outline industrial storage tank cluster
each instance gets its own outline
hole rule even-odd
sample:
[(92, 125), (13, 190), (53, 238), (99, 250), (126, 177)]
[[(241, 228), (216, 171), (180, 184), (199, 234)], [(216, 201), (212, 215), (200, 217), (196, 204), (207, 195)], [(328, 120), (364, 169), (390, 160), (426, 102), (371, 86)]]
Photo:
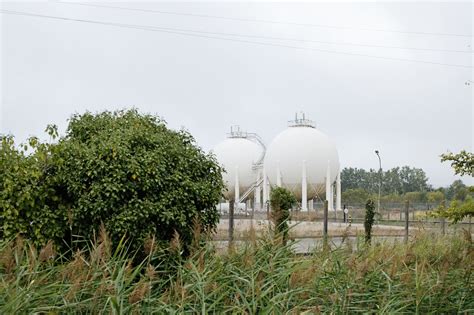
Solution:
[(338, 153), (334, 142), (325, 134), (318, 130), (313, 122), (305, 118), (304, 114), (300, 118), (290, 121), (287, 129), (276, 136), (267, 147), (255, 133), (242, 132), (239, 127), (232, 127), (227, 139), (216, 146), (213, 151), (218, 161), (225, 169), (223, 176), (227, 189), (224, 194), (228, 202), (235, 202), (238, 206), (245, 202), (255, 210), (259, 210), (268, 203), (270, 191), (275, 186), (284, 187), (293, 192), (299, 201), (301, 210), (305, 211), (313, 208), (313, 199), (328, 200), (330, 210), (334, 210), (334, 194), (336, 198), (336, 209), (341, 210), (340, 169)]

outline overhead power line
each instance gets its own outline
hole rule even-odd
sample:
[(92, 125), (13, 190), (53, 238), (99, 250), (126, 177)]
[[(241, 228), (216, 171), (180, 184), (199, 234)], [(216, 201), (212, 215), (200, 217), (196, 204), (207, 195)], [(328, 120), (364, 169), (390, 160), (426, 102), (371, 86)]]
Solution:
[(42, 18), (58, 20), (94, 24), (112, 26), (124, 28), (135, 29), (156, 32), (175, 34), (194, 37), (221, 40), (266, 46), (279, 47), (327, 53), (354, 56), (372, 58), (386, 60), (409, 62), (437, 65), (462, 68), (474, 68), (470, 65), (452, 64), (420, 60), (371, 55), (356, 53), (337, 51), (304, 47), (262, 42), (253, 41), (222, 37), (202, 35), (193, 33), (174, 31), (147, 26), (99, 21), (97, 20), (80, 19), (46, 15), (18, 11), (4, 10), (2, 8), (1, 12), (7, 14)]
[[(153, 26), (153, 28), (173, 31), (214, 35), (239, 37), (261, 39), (298, 42), (310, 43), (325, 44), (345, 46), (364, 47), (374, 48), (391, 49), (407, 50), (422, 51), (445, 52), (452, 53), (473, 53), (473, 50), (461, 50), (443, 49), (433, 48), (411, 47), (396, 46), (373, 44), (367, 44), (347, 42), (324, 41), (320, 40), (303, 39), (299, 39), (284, 37), (279, 37), (256, 35), (241, 34), (237, 33), (214, 32), (195, 30), (175, 28), (163, 27), (157, 27)], [(105, 6), (99, 5), (99, 7), (109, 7)], [(83, 5), (79, 3), (72, 3), (74, 4)], [(97, 5), (90, 5), (95, 7)], [(91, 6), (87, 4), (83, 4), (89, 6)], [(152, 27), (151, 25), (146, 27)]]
[(221, 16), (202, 14), (177, 12), (169, 11), (145, 9), (97, 4), (70, 2), (58, 1), (61, 4), (68, 4), (86, 6), (90, 7), (105, 8), (142, 12), (162, 14), (195, 17), (238, 21), (245, 22), (251, 22), (273, 24), (278, 24), (299, 26), (321, 28), (329, 28), (343, 30), (353, 30), (377, 32), (383, 32), (407, 34), (418, 35), (445, 36), (466, 37), (473, 37), (469, 34), (446, 33), (436, 32), (408, 31), (371, 28), (329, 25), (305, 23), (291, 22), (271, 20), (246, 18), (225, 16)]

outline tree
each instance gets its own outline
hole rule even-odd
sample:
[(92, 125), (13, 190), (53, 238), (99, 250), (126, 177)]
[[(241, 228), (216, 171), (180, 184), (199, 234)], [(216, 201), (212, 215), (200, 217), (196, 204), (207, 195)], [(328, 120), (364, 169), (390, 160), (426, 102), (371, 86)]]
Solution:
[(287, 222), (290, 216), (290, 210), (297, 202), (296, 197), (288, 190), (284, 188), (280, 187), (275, 187), (271, 189), (270, 198), (270, 202), (272, 210), (272, 218), (275, 225), (275, 228), (278, 236), (281, 236), (285, 245), (288, 237), (288, 231), (289, 227)]
[(400, 167), (396, 167), (391, 169), (384, 172), (382, 181), (383, 181), (382, 189), (384, 194), (400, 194), (403, 192), (403, 188), (402, 183), (400, 177)]
[(375, 205), (373, 201), (374, 200), (369, 199), (366, 203), (365, 210), (366, 208), (365, 218), (364, 222), (365, 238), (366, 243), (371, 244), (372, 228), (374, 222), (375, 212)]
[[(218, 221), (218, 213), (215, 206), (220, 200), (224, 185), (221, 175), (222, 170), (213, 156), (205, 154), (196, 144), (192, 136), (188, 132), (169, 130), (163, 121), (154, 116), (141, 114), (134, 110), (94, 114), (88, 113), (72, 116), (65, 136), (59, 139), (57, 144), (46, 146), (38, 144), (32, 156), (9, 157), (7, 150), (2, 150), (2, 158), (8, 159), (7, 163), (2, 163), (2, 168), (8, 168), (8, 161), (18, 159), (20, 164), (15, 168), (32, 176), (31, 185), (23, 189), (11, 181), (6, 184), (11, 193), (1, 197), (2, 223), (5, 232), (9, 235), (20, 233), (41, 243), (52, 238), (58, 245), (65, 241), (70, 247), (73, 234), (90, 240), (103, 223), (113, 243), (117, 244), (124, 235), (130, 240), (132, 249), (138, 249), (147, 237), (154, 236), (158, 242), (167, 243), (177, 234), (185, 247), (192, 242), (194, 222), (198, 222), (202, 231), (213, 231)], [(11, 208), (12, 192), (18, 192), (17, 200), (25, 200), (26, 208)], [(11, 226), (12, 219), (23, 223), (19, 226)], [(4, 208), (5, 202), (11, 206)]]
[[(431, 188), (428, 184), (428, 179), (425, 173), (422, 169), (405, 166), (401, 168), (397, 167), (388, 170), (382, 173), (382, 193), (387, 194), (402, 194), (407, 192), (422, 191), (427, 191)], [(367, 171), (363, 169), (351, 168), (346, 168), (341, 171), (342, 192), (351, 189), (362, 189), (370, 193), (377, 193), (380, 177), (378, 171), (371, 169)]]
[[(453, 200), (448, 207), (441, 205), (433, 213), (434, 216), (447, 218), (451, 220), (455, 223), (462, 220), (467, 216), (472, 217), (474, 214), (474, 198), (471, 194), (474, 192), (474, 188), (465, 186), (461, 180), (456, 180), (447, 190), (446, 195)], [(456, 175), (467, 175), (474, 176), (474, 155), (464, 150), (457, 154), (448, 153), (441, 155), (441, 161), (452, 161), (451, 165), (453, 168)]]
[(474, 216), (474, 198), (468, 197), (463, 203), (457, 200), (453, 200), (447, 208), (443, 205), (439, 206), (436, 211), (432, 212), (435, 217), (444, 217), (449, 219), (456, 223), (463, 220), (466, 217), (470, 216)]
[(444, 193), (440, 191), (435, 191), (431, 192), (428, 192), (427, 195), (427, 200), (429, 204), (434, 205), (439, 205), (445, 198)]
[(446, 190), (446, 198), (449, 200), (458, 200), (463, 201), (467, 196), (469, 192), (469, 191), (468, 187), (464, 184), (462, 180), (455, 180)]
[(7, 239), (20, 235), (28, 238), (38, 246), (45, 245), (49, 239), (61, 244), (68, 225), (67, 209), (60, 193), (56, 188), (54, 178), (50, 175), (53, 167), (51, 156), (52, 145), (40, 143), (36, 137), (30, 138), (27, 143), (16, 146), (12, 135), (1, 138), (0, 154), (0, 238)]
[(455, 174), (463, 176), (463, 175), (474, 176), (474, 154), (463, 149), (460, 153), (456, 154), (449, 152), (441, 155), (441, 162), (451, 161), (451, 166), (454, 170)]
[(405, 199), (410, 201), (412, 203), (417, 203), (426, 202), (427, 200), (427, 193), (425, 192), (415, 191), (417, 192), (407, 192), (405, 195)]
[(363, 205), (365, 201), (369, 198), (370, 195), (366, 190), (359, 188), (355, 189), (349, 189), (343, 192), (342, 195), (342, 200), (345, 204), (358, 205)]
[(403, 166), (400, 170), (400, 176), (402, 187), (402, 191), (403, 193), (419, 191), (424, 191), (428, 190), (428, 185), (427, 183), (428, 179), (425, 173), (422, 169), (416, 168), (411, 168), (407, 166)]

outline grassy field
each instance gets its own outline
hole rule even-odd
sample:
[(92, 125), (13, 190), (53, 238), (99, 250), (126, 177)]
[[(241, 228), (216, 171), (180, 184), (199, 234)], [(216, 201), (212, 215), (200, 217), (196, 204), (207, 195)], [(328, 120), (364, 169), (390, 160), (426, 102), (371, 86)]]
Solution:
[(145, 313), (169, 314), (180, 313), (218, 313), (227, 312), (241, 314), (308, 314), (331, 313), (337, 314), (368, 313), (415, 313), (419, 314), (440, 313), (474, 313), (474, 249), (469, 233), (441, 237), (430, 234), (416, 234), (409, 243), (375, 243), (370, 246), (344, 244), (336, 248), (318, 248), (311, 255), (301, 256), (291, 252), (291, 243), (284, 246), (269, 237), (257, 238), (250, 236), (246, 244), (218, 253), (210, 241), (202, 248), (195, 248), (188, 259), (179, 258), (180, 244), (178, 239), (174, 240), (169, 248), (164, 250), (155, 249), (151, 242), (144, 245), (149, 254), (143, 261), (133, 263), (125, 242), (113, 251), (104, 232), (99, 241), (88, 245), (86, 250), (63, 256), (56, 254), (51, 244), (37, 252), (25, 239), (0, 243), (0, 314), (42, 313), (48, 314), (79, 313), (110, 313), (114, 314)]

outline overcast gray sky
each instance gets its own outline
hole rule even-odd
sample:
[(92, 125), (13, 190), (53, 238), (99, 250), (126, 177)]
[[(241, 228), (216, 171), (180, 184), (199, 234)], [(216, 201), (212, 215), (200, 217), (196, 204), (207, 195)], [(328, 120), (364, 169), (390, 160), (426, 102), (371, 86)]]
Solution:
[[(43, 130), (48, 123), (56, 123), (64, 132), (69, 115), (76, 112), (110, 110), (133, 107), (162, 116), (172, 128), (185, 127), (194, 135), (199, 145), (208, 150), (224, 139), (231, 125), (238, 124), (245, 130), (258, 133), (268, 144), (287, 124), (296, 111), (302, 111), (336, 142), (342, 167), (378, 168), (378, 161), (373, 149), (380, 149), (383, 169), (405, 165), (424, 168), (433, 186), (448, 186), (455, 178), (448, 164), (440, 164), (439, 155), (445, 151), (473, 150), (473, 84), (469, 86), (464, 83), (473, 79), (472, 66), (473, 7), (471, 2), (420, 3), (400, 2), (381, 3), (361, 2), (340, 3), (202, 2), (101, 2), (106, 5), (148, 10), (148, 12), (74, 5), (53, 2), (2, 2), (2, 9), (58, 17), (187, 30), (185, 35), (39, 17), (1, 14), (1, 90), (0, 132), (14, 134), (19, 142), (31, 135), (44, 136)], [(340, 43), (431, 49), (424, 50), (348, 45)], [(246, 35), (240, 37), (223, 34), (188, 33), (192, 31)], [(453, 50), (470, 52), (448, 52), (439, 50)], [(385, 57), (377, 58), (350, 54)], [(394, 59), (418, 60), (413, 62)]]

